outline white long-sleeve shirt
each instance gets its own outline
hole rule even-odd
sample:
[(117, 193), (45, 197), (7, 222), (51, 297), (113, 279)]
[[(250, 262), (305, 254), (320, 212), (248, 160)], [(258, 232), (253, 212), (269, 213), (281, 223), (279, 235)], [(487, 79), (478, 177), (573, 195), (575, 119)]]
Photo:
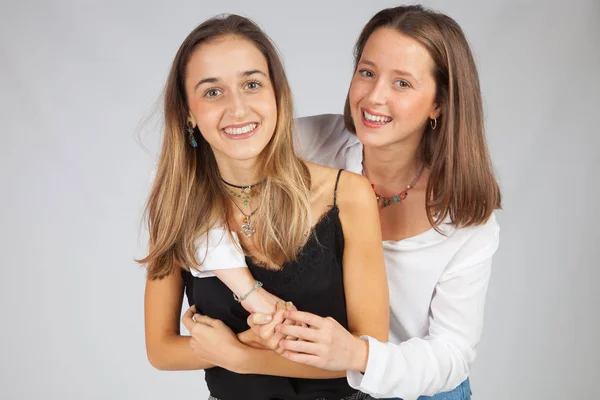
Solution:
[[(369, 354), (366, 372), (347, 371), (347, 380), (352, 387), (379, 398), (400, 397), (406, 400), (415, 400), (421, 395), (432, 395), (454, 389), (468, 377), (470, 366), (475, 357), (475, 347), (481, 337), (485, 299), (491, 270), (491, 261), (499, 242), (499, 228), (494, 215), (484, 225), (465, 228), (456, 228), (446, 222), (440, 226), (444, 236), (432, 229), (413, 237), (398, 241), (383, 241), (390, 296), (390, 332), (388, 344), (369, 337)], [(298, 152), (305, 158), (315, 163), (348, 170), (360, 174), (362, 170), (362, 146), (356, 136), (345, 130), (342, 115), (321, 115), (298, 119)], [(225, 268), (227, 264), (239, 267), (239, 259), (231, 264), (222, 256), (215, 265), (203, 264), (203, 270)], [(226, 234), (219, 246), (232, 246)]]

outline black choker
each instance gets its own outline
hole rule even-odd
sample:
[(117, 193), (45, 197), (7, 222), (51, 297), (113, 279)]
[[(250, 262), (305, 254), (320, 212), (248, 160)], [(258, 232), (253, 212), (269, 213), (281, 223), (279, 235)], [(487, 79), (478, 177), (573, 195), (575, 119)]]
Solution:
[(256, 186), (261, 184), (265, 181), (264, 180), (260, 182), (250, 185), (241, 186), (237, 185), (235, 185), (226, 181), (221, 177), (222, 182), (231, 187), (237, 188), (240, 189), (247, 189), (247, 188), (251, 189)]

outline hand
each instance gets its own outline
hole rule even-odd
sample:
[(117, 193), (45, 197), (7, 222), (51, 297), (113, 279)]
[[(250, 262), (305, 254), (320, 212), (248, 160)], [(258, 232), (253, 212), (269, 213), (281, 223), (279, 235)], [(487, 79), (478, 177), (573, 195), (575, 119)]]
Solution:
[(274, 314), (276, 311), (276, 307), (278, 302), (282, 301), (281, 299), (265, 290), (261, 286), (249, 295), (247, 299), (242, 301), (241, 304), (247, 312), (253, 313)]
[[(285, 324), (283, 313), (288, 309), (296, 308), (290, 303), (279, 302), (277, 305), (277, 310), (273, 316), (259, 313), (252, 314), (248, 317), (247, 322), (251, 329), (255, 334), (255, 338), (265, 347), (280, 353), (284, 350), (279, 347), (279, 343), (285, 336), (280, 334), (275, 331), (275, 327), (280, 324)], [(288, 324), (293, 324), (293, 321), (289, 321)]]
[(259, 349), (269, 349), (263, 345), (260, 339), (256, 333), (251, 329), (245, 331), (238, 334), (237, 335), (238, 340), (245, 345)]
[(243, 344), (239, 341), (234, 333), (222, 321), (198, 314), (196, 312), (195, 306), (191, 306), (184, 314), (182, 318), (182, 322), (191, 335), (190, 344), (192, 350), (196, 356), (218, 366), (235, 372), (242, 363), (242, 358), (244, 350)]
[[(255, 334), (254, 338), (262, 336), (265, 340), (275, 340), (279, 337), (274, 335), (273, 339), (269, 335), (271, 332), (270, 328), (272, 320), (272, 315), (261, 313), (253, 313), (248, 318), (247, 322), (251, 329)], [(252, 342), (255, 340), (250, 335), (245, 333), (244, 338), (239, 338), (242, 342), (251, 346), (256, 347)], [(284, 319), (283, 324), (288, 325), (297, 325), (306, 327), (307, 325), (303, 323), (297, 322), (288, 319)], [(289, 311), (298, 309), (290, 302), (285, 302), (285, 310)], [(296, 340), (297, 338), (290, 335), (286, 336), (280, 337), (289, 340)], [(275, 350), (280, 353), (284, 351), (279, 347)], [(269, 327), (260, 328), (267, 325)], [(279, 307), (283, 307), (280, 304)], [(271, 333), (275, 335), (275, 332)]]
[(337, 371), (357, 370), (365, 372), (368, 356), (368, 342), (355, 337), (331, 317), (323, 318), (313, 314), (297, 311), (286, 311), (284, 315), (287, 319), (307, 324), (308, 327), (293, 325), (279, 325), (275, 330), (281, 334), (295, 336), (299, 340), (282, 340), (279, 346), (285, 351), (281, 354), (290, 360), (319, 368)]

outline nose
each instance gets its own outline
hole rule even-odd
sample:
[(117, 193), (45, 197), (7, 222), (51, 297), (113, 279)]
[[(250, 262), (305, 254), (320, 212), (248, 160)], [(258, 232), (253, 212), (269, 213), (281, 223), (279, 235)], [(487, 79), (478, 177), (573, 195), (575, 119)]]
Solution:
[(233, 94), (230, 96), (229, 109), (230, 113), (232, 114), (235, 119), (241, 119), (247, 114), (248, 108), (247, 100), (242, 93), (236, 92), (231, 93)]
[(386, 103), (387, 97), (387, 87), (383, 79), (378, 79), (374, 81), (366, 98), (373, 104), (378, 105), (382, 105)]

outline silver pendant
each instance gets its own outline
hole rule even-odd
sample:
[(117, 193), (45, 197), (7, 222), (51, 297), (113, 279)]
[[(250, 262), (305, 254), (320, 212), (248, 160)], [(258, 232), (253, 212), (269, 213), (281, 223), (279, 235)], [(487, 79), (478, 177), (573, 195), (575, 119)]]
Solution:
[(250, 238), (256, 231), (256, 229), (249, 219), (250, 218), (246, 218), (244, 223), (241, 227), (240, 232), (242, 234), (247, 238)]

